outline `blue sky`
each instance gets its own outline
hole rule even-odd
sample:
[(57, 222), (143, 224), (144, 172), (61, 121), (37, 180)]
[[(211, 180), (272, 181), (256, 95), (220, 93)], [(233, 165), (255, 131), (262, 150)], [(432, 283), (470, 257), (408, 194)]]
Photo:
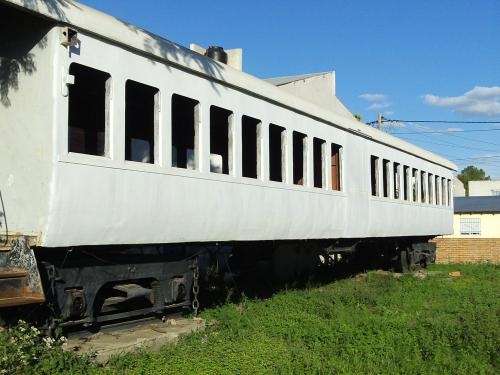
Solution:
[[(360, 1), (225, 1), (83, 0), (84, 3), (186, 46), (193, 42), (204, 46), (215, 44), (230, 48), (244, 48), (244, 71), (259, 77), (268, 77), (335, 70), (337, 77), (337, 94), (352, 112), (361, 114), (366, 122), (375, 120), (377, 111), (383, 112), (387, 118), (413, 120), (500, 121), (500, 0), (432, 0), (398, 1), (394, 0)], [(500, 179), (500, 132), (487, 129), (500, 128), (500, 124), (446, 124), (404, 123), (387, 129), (393, 133), (405, 133), (401, 137), (455, 161), (461, 167), (471, 164), (484, 168), (491, 177)], [(443, 133), (424, 133), (437, 130)]]

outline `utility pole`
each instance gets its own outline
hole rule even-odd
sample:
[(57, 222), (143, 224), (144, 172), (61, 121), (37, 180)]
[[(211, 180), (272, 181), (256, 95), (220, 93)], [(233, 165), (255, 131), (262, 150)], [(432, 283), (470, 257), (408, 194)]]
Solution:
[(378, 113), (377, 116), (377, 126), (379, 130), (382, 130), (382, 123), (384, 119), (381, 113)]

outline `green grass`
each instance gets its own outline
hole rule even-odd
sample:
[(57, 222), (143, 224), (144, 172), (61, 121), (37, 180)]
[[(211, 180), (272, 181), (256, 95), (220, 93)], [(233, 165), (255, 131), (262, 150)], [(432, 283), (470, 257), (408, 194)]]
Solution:
[[(398, 279), (389, 274), (368, 273), (366, 277), (351, 278), (305, 289), (284, 291), (266, 300), (244, 300), (238, 304), (229, 304), (204, 311), (201, 317), (217, 322), (205, 331), (188, 336), (178, 344), (164, 347), (160, 352), (131, 354), (115, 358), (104, 368), (90, 365), (67, 356), (61, 359), (48, 357), (30, 370), (37, 373), (66, 373), (145, 374), (259, 374), (347, 373), (464, 374), (493, 374), (499, 372), (500, 328), (500, 270), (497, 265), (438, 265), (430, 267), (430, 276), (421, 280), (408, 274)], [(462, 277), (450, 278), (447, 272), (459, 270)]]

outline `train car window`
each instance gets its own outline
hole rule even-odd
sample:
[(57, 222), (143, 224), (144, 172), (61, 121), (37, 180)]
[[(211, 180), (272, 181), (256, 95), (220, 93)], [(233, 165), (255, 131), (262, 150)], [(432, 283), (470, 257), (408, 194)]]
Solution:
[(71, 63), (68, 73), (74, 77), (74, 84), (69, 85), (68, 106), (68, 151), (70, 152), (101, 156), (107, 156), (109, 147), (109, 97), (111, 81), (110, 74), (88, 67), (79, 64)]
[(447, 190), (448, 202), (448, 206), (451, 206), (452, 204), (452, 188), (451, 181), (449, 178), (447, 181)]
[(371, 176), (371, 192), (372, 196), (379, 196), (379, 168), (378, 166), (379, 162), (379, 158), (375, 156), (372, 155), (370, 160)]
[(422, 203), (426, 203), (427, 201), (427, 185), (426, 172), (422, 171), (420, 173), (420, 178), (421, 196), (421, 201)]
[(435, 204), (438, 205), (440, 204), (440, 196), (439, 192), (440, 178), (439, 176), (435, 176)]
[(257, 119), (243, 115), (242, 120), (242, 176), (256, 179), (260, 177), (260, 154), (261, 150), (260, 146), (261, 140), (260, 132), (261, 126), (261, 121)]
[(296, 131), (294, 131), (293, 134), (293, 183), (297, 185), (305, 185), (306, 183), (307, 169), (306, 171), (307, 161), (307, 137), (306, 135)]
[(433, 184), (433, 178), (434, 180), (433, 174), (428, 173), (428, 202), (429, 204), (433, 204), (434, 203)]
[(332, 144), (331, 147), (331, 185), (332, 190), (340, 191), (341, 189), (341, 146), (336, 144)]
[(125, 102), (125, 160), (147, 163), (155, 163), (155, 136), (158, 132), (158, 89), (129, 79), (126, 83)]
[(418, 183), (419, 183), (418, 170), (414, 168), (412, 170), (411, 180), (412, 194), (412, 201), (416, 203), (419, 199), (418, 192), (419, 192), (419, 188)]
[(447, 179), (443, 178), (441, 180), (441, 190), (442, 196), (441, 203), (443, 206), (447, 205), (446, 188), (445, 184)]
[(277, 125), (271, 124), (269, 126), (269, 179), (272, 181), (285, 182), (286, 170), (286, 132), (284, 128)]
[(176, 94), (173, 94), (171, 101), (171, 129), (172, 163), (172, 167), (197, 170), (198, 146), (198, 136), (200, 120), (200, 110), (199, 101)]
[(410, 168), (408, 166), (404, 166), (403, 169), (403, 187), (404, 199), (405, 201), (409, 201), (410, 197), (409, 190), (409, 170)]
[(210, 111), (210, 171), (215, 173), (230, 174), (230, 168), (232, 157), (232, 144), (231, 140), (232, 126), (232, 112), (228, 110), (215, 106), (211, 106)]
[(383, 159), (382, 165), (383, 167), (383, 196), (385, 197), (389, 197), (390, 185), (390, 177), (389, 179), (390, 173), (389, 171), (390, 161), (386, 159)]
[(400, 176), (401, 170), (400, 172), (401, 167), (399, 163), (393, 163), (393, 195), (394, 199), (400, 199), (401, 195)]
[(324, 187), (325, 183), (324, 176), (325, 178), (325, 170), (324, 166), (325, 156), (325, 150), (326, 142), (323, 140), (317, 138), (313, 138), (313, 163), (314, 183), (314, 187), (320, 188)]

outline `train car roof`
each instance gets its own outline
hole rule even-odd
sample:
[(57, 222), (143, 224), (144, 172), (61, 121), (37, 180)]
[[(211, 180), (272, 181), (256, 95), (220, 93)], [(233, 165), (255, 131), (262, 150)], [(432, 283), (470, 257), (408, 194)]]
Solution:
[(312, 103), (286, 92), (270, 83), (235, 69), (211, 59), (114, 17), (74, 1), (68, 0), (0, 0), (1, 3), (17, 7), (51, 20), (97, 36), (152, 58), (195, 73), (252, 95), (261, 98), (358, 135), (397, 149), (453, 170), (457, 170), (456, 165), (444, 158), (391, 135), (368, 126), (354, 118), (350, 119), (341, 114), (320, 107)]

